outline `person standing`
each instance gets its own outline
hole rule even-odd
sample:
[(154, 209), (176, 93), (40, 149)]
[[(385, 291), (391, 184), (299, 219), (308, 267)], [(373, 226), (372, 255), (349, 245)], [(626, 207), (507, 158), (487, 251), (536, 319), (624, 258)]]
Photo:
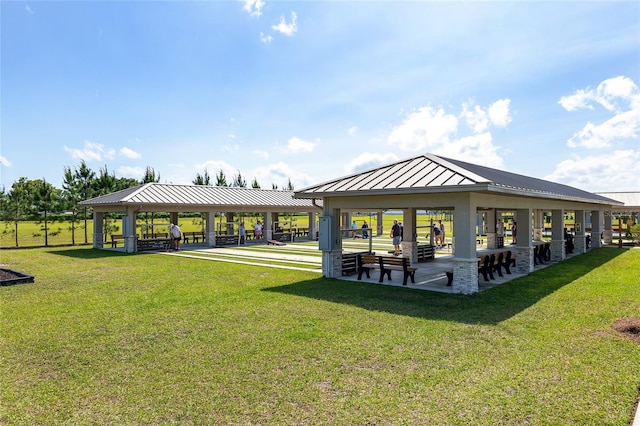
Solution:
[(516, 244), (517, 242), (517, 227), (515, 219), (514, 221), (513, 219), (511, 228), (512, 238), (512, 244)]
[(255, 239), (257, 240), (262, 238), (262, 225), (260, 221), (258, 220), (254, 227), (254, 231)]
[(440, 231), (439, 240), (439, 244), (442, 246), (446, 245), (445, 244), (445, 227), (441, 220), (438, 220), (438, 226)]
[(363, 239), (367, 239), (369, 238), (368, 233), (368, 225), (366, 221), (367, 220), (365, 220), (362, 226), (363, 231), (362, 232), (362, 237)]
[(174, 243), (174, 249), (177, 251), (181, 250), (180, 249), (180, 244), (182, 237), (181, 230), (178, 225), (171, 223), (170, 226), (170, 236)]
[(400, 247), (401, 237), (401, 229), (397, 219), (394, 219), (394, 226), (393, 224), (390, 234), (391, 239), (392, 237), (394, 248), (394, 256), (398, 256), (399, 255), (401, 251)]
[(239, 244), (245, 244), (246, 230), (244, 222), (241, 222), (239, 226)]
[(357, 228), (357, 224), (355, 220), (353, 220), (352, 223), (351, 227), (353, 231), (352, 232), (352, 238), (355, 239), (357, 238), (357, 234), (356, 230)]

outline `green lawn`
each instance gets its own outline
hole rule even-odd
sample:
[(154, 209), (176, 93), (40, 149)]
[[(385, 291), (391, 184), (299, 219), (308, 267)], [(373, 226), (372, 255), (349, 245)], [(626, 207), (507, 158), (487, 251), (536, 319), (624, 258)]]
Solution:
[(601, 248), (472, 297), (321, 278), (312, 273), (149, 254), (121, 254), (84, 247), (0, 251), (3, 266), (35, 275), (36, 283), (0, 288), (0, 424), (142, 424), (295, 424), (600, 425), (629, 425), (640, 384), (640, 345), (620, 337), (610, 326), (616, 319), (640, 314), (640, 249)]

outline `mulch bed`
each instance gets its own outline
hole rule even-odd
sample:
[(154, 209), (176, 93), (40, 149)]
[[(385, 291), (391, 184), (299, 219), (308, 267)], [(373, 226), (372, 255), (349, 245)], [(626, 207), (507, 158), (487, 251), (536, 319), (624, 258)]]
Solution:
[(626, 317), (618, 320), (613, 323), (612, 328), (624, 337), (629, 339), (635, 342), (640, 343), (640, 317)]
[(0, 268), (0, 286), (6, 286), (23, 283), (33, 283), (35, 280), (33, 276), (23, 273), (4, 268)]

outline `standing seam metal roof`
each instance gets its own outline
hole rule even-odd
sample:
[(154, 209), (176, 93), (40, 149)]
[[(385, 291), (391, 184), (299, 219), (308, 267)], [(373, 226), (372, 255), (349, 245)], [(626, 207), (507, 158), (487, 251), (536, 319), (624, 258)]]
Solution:
[(181, 185), (154, 183), (148, 183), (140, 186), (126, 189), (102, 196), (83, 201), (79, 204), (90, 206), (107, 206), (137, 204), (146, 205), (152, 204), (157, 205), (167, 204), (212, 207), (245, 207), (298, 208), (302, 211), (306, 209), (317, 209), (309, 199), (293, 199), (293, 192), (281, 190), (268, 190), (249, 188), (208, 186), (202, 185)]
[(617, 201), (569, 186), (461, 161), (438, 156), (428, 153), (400, 161), (305, 188), (295, 192), (295, 197), (306, 198), (345, 195), (352, 195), (359, 191), (378, 192), (389, 194), (396, 192), (405, 193), (409, 190), (424, 192), (431, 190), (459, 189), (507, 192), (547, 198), (562, 198), (583, 201), (619, 205)]

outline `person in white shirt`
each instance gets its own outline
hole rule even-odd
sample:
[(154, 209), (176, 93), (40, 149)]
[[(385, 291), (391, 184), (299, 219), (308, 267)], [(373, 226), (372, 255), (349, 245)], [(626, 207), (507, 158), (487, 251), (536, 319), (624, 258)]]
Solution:
[(254, 229), (255, 239), (261, 239), (262, 237), (262, 225), (260, 221), (259, 221), (255, 224)]
[(170, 235), (172, 239), (174, 242), (174, 247), (176, 251), (180, 251), (180, 244), (182, 236), (181, 231), (178, 225), (171, 223), (170, 226)]

